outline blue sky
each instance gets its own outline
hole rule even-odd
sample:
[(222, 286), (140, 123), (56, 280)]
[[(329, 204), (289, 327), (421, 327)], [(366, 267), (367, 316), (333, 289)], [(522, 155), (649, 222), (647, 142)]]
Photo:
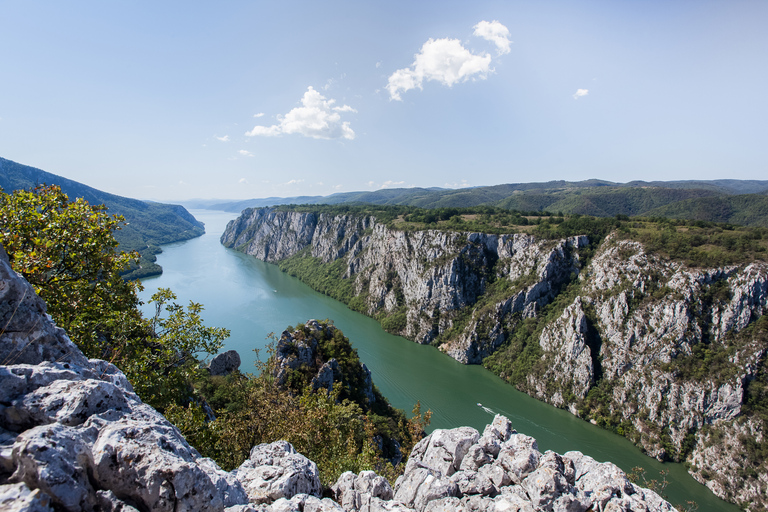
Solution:
[(604, 1), (276, 2), (0, 1), (0, 156), (122, 195), (163, 200), (313, 195), (388, 187), (457, 187), (519, 182), (599, 178), (613, 181), (734, 178), (768, 180), (768, 1)]

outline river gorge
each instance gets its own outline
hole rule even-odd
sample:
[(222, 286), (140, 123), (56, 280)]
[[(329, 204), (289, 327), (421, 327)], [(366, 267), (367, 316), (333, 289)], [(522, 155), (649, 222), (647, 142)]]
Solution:
[(243, 361), (241, 371), (254, 371), (255, 349), (263, 349), (268, 343), (268, 334), (311, 319), (332, 319), (351, 341), (372, 373), (374, 382), (395, 407), (410, 411), (418, 399), (424, 408), (433, 411), (431, 428), (451, 428), (464, 425), (482, 429), (498, 412), (508, 417), (518, 431), (537, 438), (541, 449), (558, 451), (579, 450), (599, 460), (611, 460), (627, 472), (637, 465), (646, 468), (649, 478), (657, 478), (660, 470), (668, 471), (666, 493), (671, 501), (678, 505), (695, 499), (701, 511), (738, 510), (735, 506), (725, 503), (693, 479), (680, 464), (662, 464), (644, 455), (626, 439), (596, 427), (564, 411), (542, 403), (518, 391), (478, 365), (463, 365), (432, 347), (420, 345), (384, 332), (376, 321), (350, 310), (344, 305), (314, 291), (296, 279), (281, 272), (276, 266), (223, 247), (218, 240), (228, 222), (235, 214), (209, 211), (193, 211), (194, 216), (206, 224), (206, 234), (198, 238), (165, 246), (157, 260), (165, 268), (162, 276), (146, 279), (141, 297), (145, 302), (158, 287), (171, 288), (182, 302), (195, 301), (205, 305), (204, 318), (207, 324), (232, 329), (224, 350), (237, 349)]

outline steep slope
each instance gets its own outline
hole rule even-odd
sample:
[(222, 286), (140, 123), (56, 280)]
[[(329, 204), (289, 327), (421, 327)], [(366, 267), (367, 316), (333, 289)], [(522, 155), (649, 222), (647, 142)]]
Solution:
[(99, 512), (103, 511), (248, 512), (324, 511), (329, 512), (391, 512), (533, 510), (646, 510), (650, 512), (671, 512), (675, 509), (653, 491), (634, 485), (616, 465), (598, 462), (578, 452), (540, 453), (535, 439), (516, 432), (507, 418), (498, 415), (482, 434), (469, 427), (434, 431), (413, 449), (410, 462), (394, 487), (372, 471), (346, 472), (324, 494), (316, 465), (284, 441), (253, 446), (248, 459), (232, 472), (223, 471), (213, 460), (202, 457), (166, 418), (138, 398), (124, 374), (109, 362), (86, 358), (46, 314), (46, 307), (29, 284), (13, 272), (4, 251), (0, 246), (0, 385), (0, 509), (10, 512)]
[[(33, 167), (23, 165), (0, 157), (0, 187), (7, 193), (22, 189), (28, 189), (42, 184), (49, 185), (58, 185), (71, 199), (82, 197), (93, 206), (103, 204), (109, 208), (108, 214), (124, 215), (127, 224), (115, 234), (122, 250), (128, 251), (137, 250), (145, 257), (142, 266), (149, 266), (154, 259), (151, 255), (158, 250), (155, 246), (196, 237), (204, 234), (204, 225), (198, 221), (182, 206), (169, 204), (142, 201), (103, 192), (75, 181), (52, 174)], [(153, 273), (161, 273), (161, 268), (155, 264)], [(152, 273), (143, 272), (142, 277)]]
[[(697, 269), (658, 253), (648, 253), (643, 245), (616, 232), (602, 240), (585, 236), (548, 240), (525, 234), (503, 235), (427, 230), (409, 232), (392, 229), (370, 217), (261, 209), (248, 210), (228, 225), (221, 243), (272, 263), (380, 321), (385, 328), (420, 343), (432, 343), (461, 363), (482, 363), (519, 389), (628, 437), (653, 457), (691, 462), (690, 472), (724, 498), (765, 511), (768, 486), (766, 423), (768, 416), (768, 374), (765, 362), (768, 344), (768, 265), (763, 261)], [(728, 440), (727, 450), (717, 444), (720, 439)]]

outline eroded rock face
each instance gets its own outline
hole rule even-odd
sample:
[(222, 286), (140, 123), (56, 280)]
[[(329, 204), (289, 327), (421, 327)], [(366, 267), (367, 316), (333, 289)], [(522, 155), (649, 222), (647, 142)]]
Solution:
[[(382, 311), (404, 314), (407, 320), (400, 334), (419, 343), (431, 343), (442, 333), (452, 328), (458, 311), (477, 302), (486, 291), (490, 282), (498, 278), (519, 282), (518, 286), (492, 310), (473, 319), (457, 338), (448, 341), (441, 349), (462, 363), (478, 363), (505, 342), (507, 326), (514, 316), (532, 317), (556, 296), (561, 286), (579, 272), (579, 250), (588, 244), (587, 237), (574, 237), (552, 244), (527, 235), (502, 235), (433, 231), (406, 232), (390, 230), (370, 217), (289, 212), (279, 212), (266, 208), (245, 210), (239, 218), (230, 222), (221, 239), (223, 244), (268, 262), (278, 262), (305, 250), (326, 264), (343, 258), (346, 270), (343, 277), (355, 280), (355, 295), (363, 299), (370, 316)], [(493, 326), (489, 329), (478, 329), (479, 324)]]
[(4, 252), (0, 256), (0, 316), (8, 327), (0, 334), (0, 437), (0, 500), (12, 500), (18, 510), (166, 510), (196, 510), (217, 511), (248, 500), (240, 482), (197, 453), (162, 415), (140, 401), (122, 373), (107, 362), (87, 359), (45, 313), (45, 307), (27, 283), (12, 271)]
[(484, 510), (611, 510), (610, 506), (624, 506), (616, 510), (668, 511), (672, 508), (652, 492), (634, 487), (614, 465), (597, 463), (581, 454), (539, 454), (534, 439), (515, 432), (508, 419), (497, 416), (481, 435), (471, 427), (437, 431), (419, 443), (394, 490), (385, 479), (372, 472), (345, 473), (332, 488), (337, 500), (322, 498), (317, 466), (282, 441), (253, 447), (249, 459), (233, 472), (222, 471), (213, 460), (203, 458), (160, 413), (140, 401), (120, 370), (103, 361), (86, 359), (59, 328), (53, 325), (30, 287), (9, 268), (7, 258), (0, 250), (0, 315), (9, 327), (0, 333), (0, 472), (0, 509), (12, 511), (107, 511), (114, 512), (167, 511), (290, 512), (388, 512)]
[[(321, 323), (313, 319), (306, 322), (302, 329), (298, 327), (292, 332), (284, 331), (281, 335), (275, 348), (275, 359), (276, 363), (275, 374), (278, 383), (284, 385), (294, 371), (301, 370), (312, 374), (310, 384), (314, 390), (321, 389), (331, 391), (335, 383), (349, 384), (345, 379), (351, 377), (343, 375), (338, 362), (334, 357), (324, 362), (319, 346), (318, 340), (322, 337), (332, 337), (337, 330), (335, 326)], [(361, 403), (368, 407), (372, 406), (376, 402), (371, 373), (364, 363), (360, 363), (356, 370), (362, 385), (359, 390)]]
[[(736, 442), (732, 451), (718, 451), (699, 444), (711, 442), (710, 427), (727, 439), (762, 434), (765, 424), (746, 429), (742, 407), (749, 394), (749, 387), (765, 370), (768, 341), (756, 326), (768, 311), (768, 264), (760, 261), (729, 267), (694, 268), (647, 251), (642, 244), (609, 235), (594, 251), (588, 263), (581, 258), (589, 241), (585, 236), (545, 242), (526, 234), (496, 235), (426, 230), (406, 232), (390, 229), (371, 218), (263, 210), (248, 211), (227, 227), (222, 242), (273, 263), (302, 251), (325, 262), (342, 263), (345, 278), (354, 282), (354, 303), (372, 315), (397, 315), (401, 335), (420, 343), (438, 343), (441, 350), (462, 363), (482, 363), (495, 368), (503, 379), (518, 372), (512, 357), (493, 356), (514, 334), (523, 319), (535, 317), (567, 287), (569, 300), (558, 303), (559, 311), (540, 326), (541, 361), (535, 372), (524, 369), (525, 380), (513, 382), (522, 391), (598, 424), (609, 423), (658, 460), (698, 460), (693, 475), (722, 497), (738, 503), (758, 503), (768, 509), (768, 468), (753, 458), (751, 476), (738, 475), (747, 446)], [(718, 352), (716, 369), (690, 370), (707, 364), (701, 347)], [(588, 393), (600, 384), (600, 406), (588, 402)]]

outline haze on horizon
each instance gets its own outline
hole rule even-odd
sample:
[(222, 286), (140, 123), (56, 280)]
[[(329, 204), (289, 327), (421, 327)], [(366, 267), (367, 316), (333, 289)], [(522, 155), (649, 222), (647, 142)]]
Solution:
[(170, 201), (198, 198), (243, 199), (276, 196), (281, 197), (416, 186), (454, 188), (534, 181), (602, 179), (621, 183), (634, 180), (765, 179), (768, 174), (768, 65), (768, 1), (569, 1), (387, 2), (234, 1), (225, 3), (0, 1), (0, 63), (0, 156), (120, 195)]

